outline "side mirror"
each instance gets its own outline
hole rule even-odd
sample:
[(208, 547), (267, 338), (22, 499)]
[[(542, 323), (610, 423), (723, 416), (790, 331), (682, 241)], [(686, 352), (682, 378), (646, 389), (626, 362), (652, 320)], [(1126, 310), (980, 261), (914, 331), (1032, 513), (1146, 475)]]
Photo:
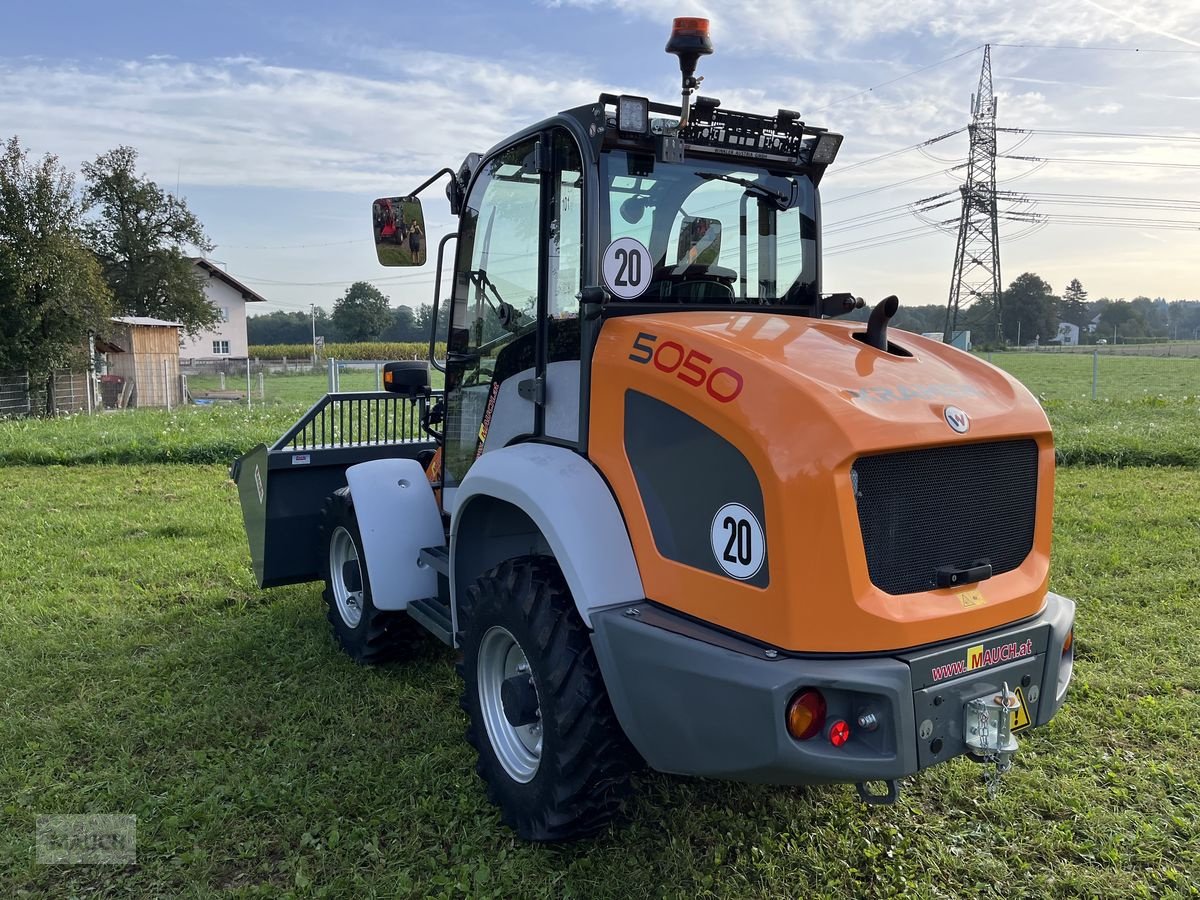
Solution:
[(420, 200), (416, 197), (378, 198), (372, 205), (373, 233), (379, 264), (394, 267), (421, 266), (427, 261), (427, 246), (424, 218)]
[(385, 364), (382, 379), (384, 390), (408, 399), (415, 399), (429, 394), (430, 390), (429, 365), (427, 361), (405, 360)]
[(721, 222), (716, 219), (684, 215), (681, 223), (678, 238), (678, 261), (688, 265), (711, 266), (716, 265), (720, 256), (721, 242)]

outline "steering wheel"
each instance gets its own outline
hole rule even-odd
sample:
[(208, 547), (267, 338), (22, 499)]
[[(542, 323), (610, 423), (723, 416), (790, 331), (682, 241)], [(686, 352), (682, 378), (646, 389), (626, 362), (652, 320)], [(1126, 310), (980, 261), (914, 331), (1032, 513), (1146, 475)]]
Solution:
[[(666, 288), (665, 295), (660, 298), (666, 302), (718, 304), (725, 303), (732, 304), (736, 302), (733, 286), (739, 276), (734, 270), (715, 265), (689, 265), (682, 268), (678, 264), (656, 268), (650, 286), (657, 284)], [(694, 286), (700, 290), (688, 290)]]

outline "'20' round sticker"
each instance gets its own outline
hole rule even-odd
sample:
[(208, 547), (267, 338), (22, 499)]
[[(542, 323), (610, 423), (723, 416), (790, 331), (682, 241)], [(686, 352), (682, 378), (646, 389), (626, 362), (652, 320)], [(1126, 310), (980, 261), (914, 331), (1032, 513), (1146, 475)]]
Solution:
[(634, 299), (646, 291), (652, 277), (653, 265), (649, 250), (637, 239), (630, 237), (621, 237), (609, 244), (604, 253), (603, 262), (603, 277), (606, 286), (613, 295), (621, 299)]
[(729, 503), (720, 508), (712, 521), (711, 530), (712, 551), (717, 562), (728, 575), (739, 580), (746, 580), (757, 574), (766, 555), (765, 540), (761, 526), (754, 514), (746, 507), (737, 503)]

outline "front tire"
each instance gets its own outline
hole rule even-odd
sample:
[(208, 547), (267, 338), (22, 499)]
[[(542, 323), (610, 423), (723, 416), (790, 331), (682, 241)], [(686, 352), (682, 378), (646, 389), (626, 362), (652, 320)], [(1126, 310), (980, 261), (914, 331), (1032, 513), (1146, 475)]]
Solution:
[(478, 752), (477, 773), (485, 781), (488, 799), (499, 807), (503, 821), (527, 841), (561, 841), (583, 837), (604, 828), (620, 810), (637, 757), (617, 721), (606, 692), (588, 633), (576, 610), (563, 576), (553, 560), (542, 557), (524, 557), (507, 561), (479, 578), (469, 589), (460, 613), (463, 657), (458, 667), (464, 682), (462, 705), (470, 720), (466, 738)]
[(362, 541), (349, 488), (340, 488), (326, 499), (321, 518), (322, 574), (325, 584), (323, 596), (328, 608), (327, 614), (335, 639), (347, 655), (361, 664), (379, 664), (405, 655), (423, 641), (424, 635), (415, 621), (402, 611), (383, 611), (374, 606), (367, 568), (362, 551)]

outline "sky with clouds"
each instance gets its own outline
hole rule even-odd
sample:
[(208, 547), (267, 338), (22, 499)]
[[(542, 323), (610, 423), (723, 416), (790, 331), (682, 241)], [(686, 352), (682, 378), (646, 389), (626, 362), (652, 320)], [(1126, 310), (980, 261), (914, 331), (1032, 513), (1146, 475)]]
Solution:
[[(825, 290), (850, 290), (871, 300), (892, 292), (910, 304), (945, 303), (954, 253), (953, 229), (928, 224), (956, 215), (953, 203), (917, 219), (905, 205), (956, 188), (967, 151), (965, 132), (922, 149), (900, 150), (966, 125), (985, 43), (990, 43), (1000, 126), (1034, 132), (1000, 134), (1000, 152), (1047, 161), (1000, 159), (1000, 186), (1030, 199), (1006, 204), (1025, 219), (1001, 224), (1003, 280), (1034, 270), (1059, 291), (1077, 276), (1092, 296), (1200, 298), (1200, 2), (1189, 0), (904, 0), (558, 0), (420, 3), (208, 0), (24, 3), (0, 33), (0, 138), (16, 133), (33, 153), (52, 152), (71, 168), (120, 143), (134, 145), (149, 176), (185, 196), (217, 246), (211, 257), (270, 299), (265, 311), (331, 304), (353, 280), (373, 280), (399, 304), (428, 301), (433, 272), (379, 268), (370, 242), (369, 203), (375, 196), (405, 193), (430, 174), (555, 111), (593, 101), (605, 89), (676, 101), (679, 70), (662, 51), (673, 15), (708, 15), (717, 53), (701, 62), (705, 94), (720, 97), (725, 107), (770, 113), (781, 106), (801, 111), (807, 121), (847, 135), (840, 155), (822, 183), (827, 251)], [(434, 239), (454, 225), (438, 190), (429, 194), (426, 214)], [(1096, 196), (1137, 198), (1099, 207)]]

